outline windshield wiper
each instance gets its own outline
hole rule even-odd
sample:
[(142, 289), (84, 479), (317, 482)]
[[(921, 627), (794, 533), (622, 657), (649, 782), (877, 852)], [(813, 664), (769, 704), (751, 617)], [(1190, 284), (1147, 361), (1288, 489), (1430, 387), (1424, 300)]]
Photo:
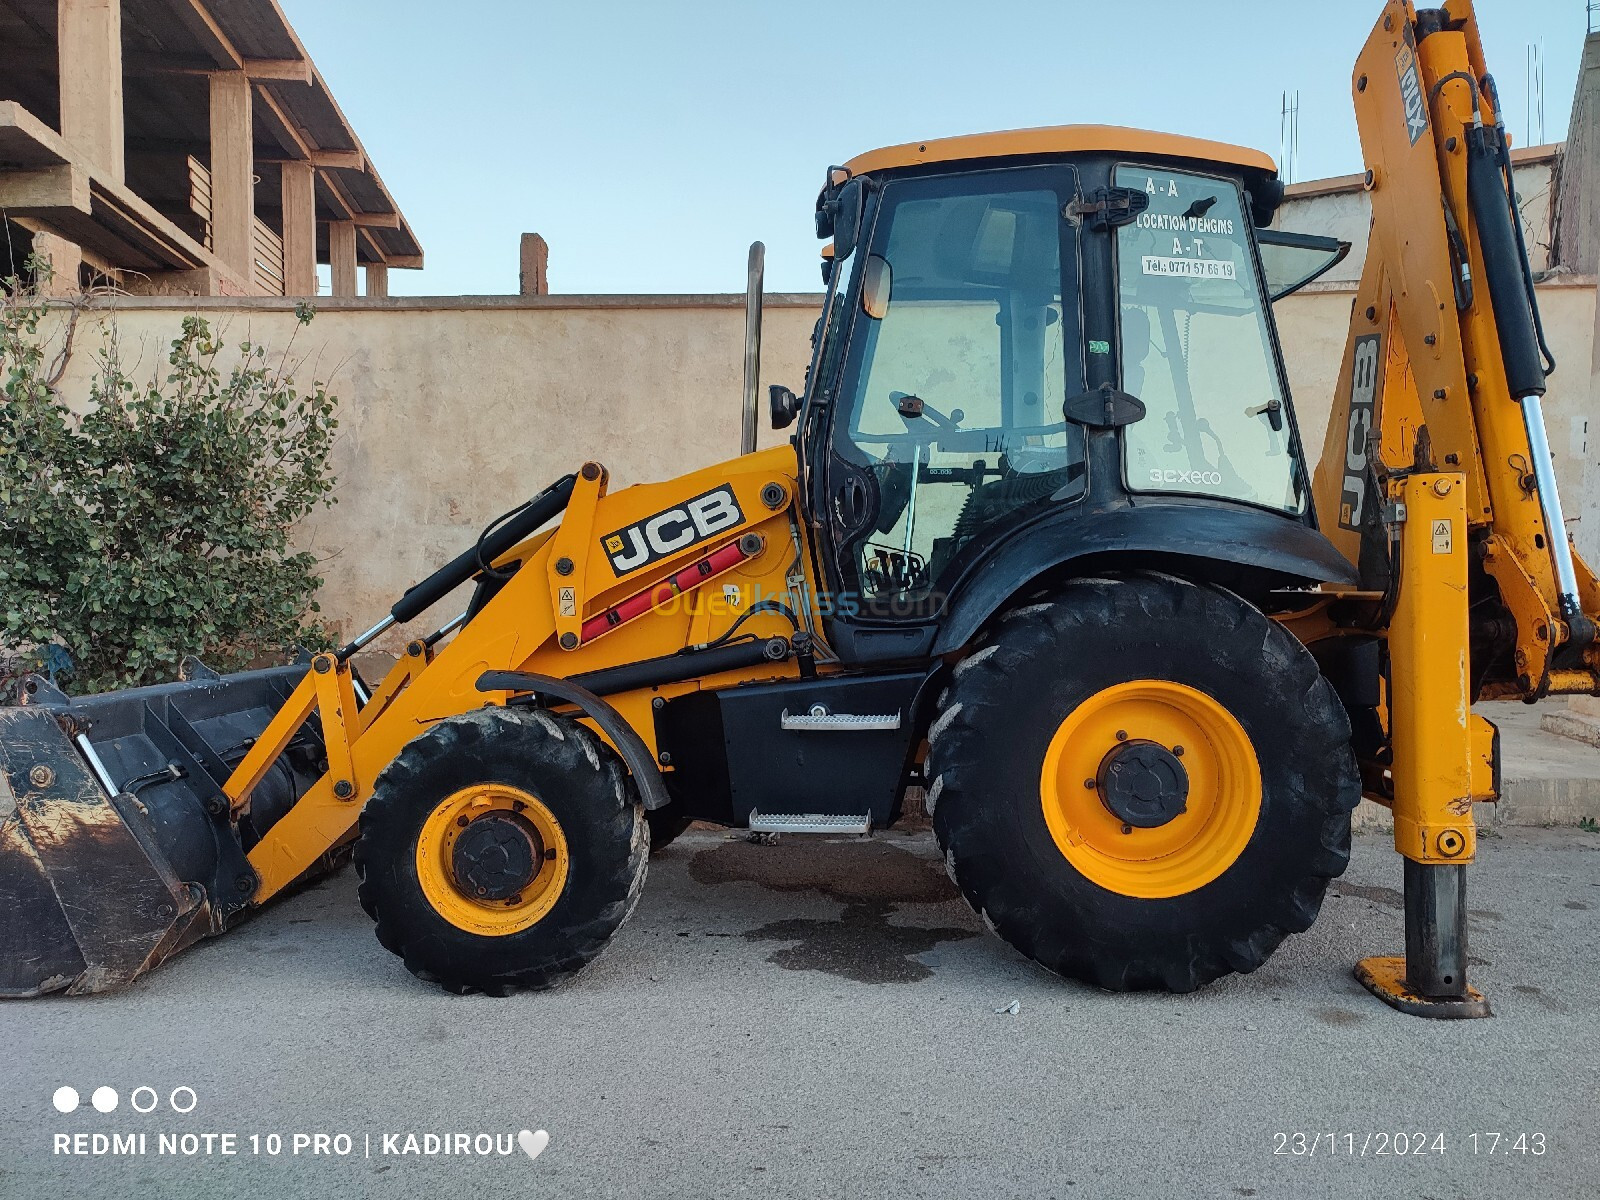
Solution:
[(1267, 415), (1272, 429), (1276, 432), (1281, 432), (1283, 427), (1282, 402), (1275, 397), (1267, 403), (1245, 410), (1247, 416), (1254, 416)]

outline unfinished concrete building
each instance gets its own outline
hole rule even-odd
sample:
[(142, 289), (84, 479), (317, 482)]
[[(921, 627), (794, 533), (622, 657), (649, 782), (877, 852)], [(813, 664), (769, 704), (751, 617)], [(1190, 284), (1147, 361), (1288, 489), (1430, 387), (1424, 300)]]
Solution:
[(357, 296), (364, 267), (367, 295), (386, 296), (389, 268), (421, 268), (423, 250), (321, 75), (275, 0), (0, 0), (0, 277), (19, 272), (31, 255), (49, 263), (52, 289), (65, 292), (100, 280), (132, 293), (214, 296), (312, 296), (318, 292), (318, 263), (329, 264), (334, 296)]

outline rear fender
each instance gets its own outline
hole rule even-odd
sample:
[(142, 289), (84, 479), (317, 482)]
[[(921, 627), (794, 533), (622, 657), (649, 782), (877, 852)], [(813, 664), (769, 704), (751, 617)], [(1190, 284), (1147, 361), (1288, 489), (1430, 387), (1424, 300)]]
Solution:
[(1295, 520), (1256, 509), (1193, 504), (1156, 504), (1072, 515), (1068, 519), (1027, 526), (1002, 542), (961, 577), (955, 587), (932, 653), (938, 655), (959, 652), (994, 614), (1022, 595), (1055, 578), (1098, 570), (1154, 567), (1188, 579), (1225, 584), (1259, 606), (1273, 588), (1356, 582), (1356, 570), (1321, 533)]

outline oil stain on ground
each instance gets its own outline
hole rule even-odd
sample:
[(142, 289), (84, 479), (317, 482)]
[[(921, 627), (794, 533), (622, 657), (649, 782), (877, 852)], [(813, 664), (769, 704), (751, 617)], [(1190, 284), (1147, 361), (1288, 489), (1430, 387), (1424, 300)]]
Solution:
[[(1404, 909), (1404, 896), (1402, 892), (1391, 887), (1360, 885), (1341, 880), (1331, 884), (1329, 895), (1340, 898), (1357, 898), (1396, 909)], [(1467, 915), (1480, 921), (1500, 921), (1504, 918), (1498, 911), (1483, 909), (1470, 909)]]
[(1530, 997), (1532, 1002), (1547, 1011), (1564, 1014), (1567, 1010), (1566, 1005), (1559, 1000), (1546, 994), (1542, 989), (1536, 986), (1519, 984), (1514, 986), (1514, 991), (1524, 996)]
[(770, 940), (796, 943), (769, 954), (769, 961), (785, 969), (819, 971), (867, 984), (914, 982), (932, 975), (932, 969), (910, 957), (930, 950), (940, 942), (975, 937), (973, 929), (948, 927), (925, 928), (889, 924), (888, 917), (894, 910), (890, 905), (879, 902), (847, 906), (838, 922), (798, 918), (775, 921), (741, 935), (748, 940)]
[(1363, 1023), (1366, 1019), (1365, 1015), (1344, 1008), (1332, 1007), (1323, 1007), (1312, 1010), (1315, 1017), (1325, 1024), (1336, 1027), (1356, 1025)]
[(1404, 898), (1400, 891), (1389, 887), (1359, 885), (1341, 880), (1333, 884), (1331, 890), (1335, 895), (1347, 898), (1358, 898), (1395, 908), (1403, 908)]
[(746, 882), (781, 892), (815, 892), (846, 905), (839, 920), (792, 918), (772, 922), (740, 935), (747, 940), (792, 943), (769, 954), (769, 961), (785, 969), (824, 972), (859, 982), (876, 984), (911, 982), (931, 976), (933, 970), (912, 958), (943, 942), (975, 937), (979, 931), (976, 925), (927, 927), (890, 924), (900, 904), (942, 905), (960, 901), (959, 893), (937, 864), (879, 841), (754, 844), (739, 839), (697, 852), (689, 865), (690, 874), (701, 885)]

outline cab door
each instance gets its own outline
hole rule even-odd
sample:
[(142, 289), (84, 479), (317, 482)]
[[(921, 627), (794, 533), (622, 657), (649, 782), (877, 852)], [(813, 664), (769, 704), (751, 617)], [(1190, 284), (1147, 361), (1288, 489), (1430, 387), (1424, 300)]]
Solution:
[(852, 256), (850, 285), (832, 319), (819, 365), (833, 360), (834, 378), (814, 381), (814, 390), (829, 397), (826, 448), (816, 494), (831, 570), (835, 624), (911, 624), (938, 620), (947, 583), (1000, 532), (1049, 506), (1070, 504), (1083, 497), (1086, 480), (1083, 429), (1063, 420), (1064, 399), (1084, 391), (1076, 227), (1064, 215), (1077, 190), (1073, 168), (1064, 165), (893, 178), (879, 188), (871, 231)]

